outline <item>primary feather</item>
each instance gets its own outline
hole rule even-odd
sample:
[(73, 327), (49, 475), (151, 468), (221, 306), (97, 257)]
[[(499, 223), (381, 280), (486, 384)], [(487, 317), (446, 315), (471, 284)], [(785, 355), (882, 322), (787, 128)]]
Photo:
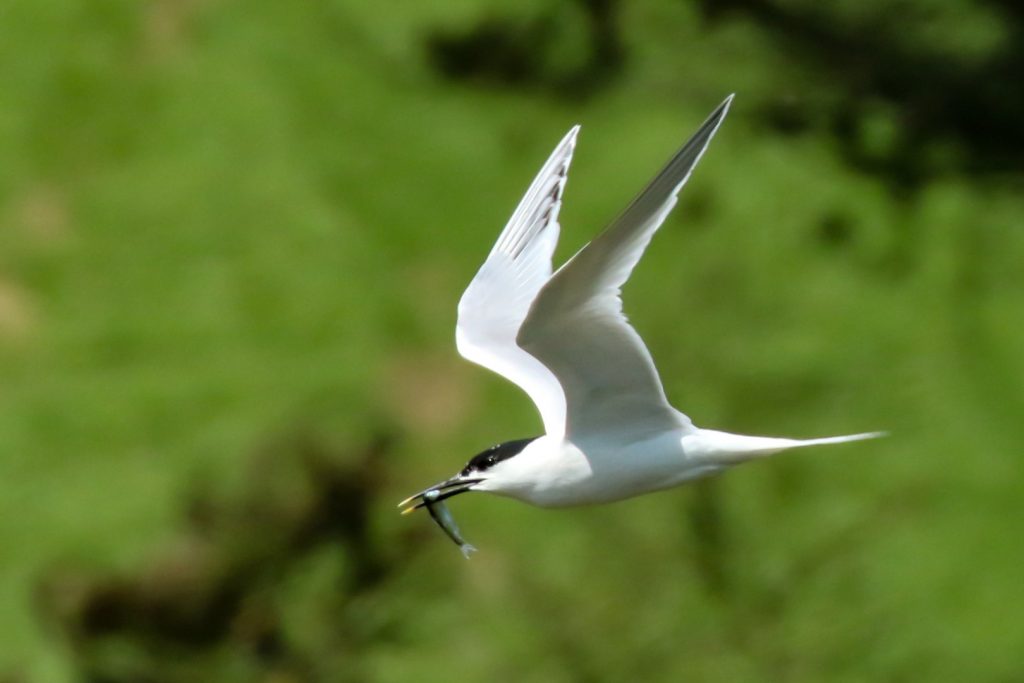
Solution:
[(548, 434), (563, 434), (565, 419), (565, 400), (561, 385), (549, 369), (517, 344), (516, 337), (533, 301), (552, 273), (551, 259), (559, 234), (558, 215), (579, 127), (575, 126), (563, 138), (532, 183), (480, 269), (459, 301), (456, 335), (457, 348), (464, 357), (501, 375), (521, 387), (536, 404)]
[(677, 197), (728, 111), (732, 98), (727, 98), (626, 209), (603, 233), (584, 247), (541, 288), (518, 334), (518, 344), (546, 366), (557, 378), (566, 396), (566, 435), (619, 431), (624, 424), (637, 432), (691, 427), (690, 419), (669, 404), (649, 351), (623, 314), (620, 292), (653, 236), (677, 201)]

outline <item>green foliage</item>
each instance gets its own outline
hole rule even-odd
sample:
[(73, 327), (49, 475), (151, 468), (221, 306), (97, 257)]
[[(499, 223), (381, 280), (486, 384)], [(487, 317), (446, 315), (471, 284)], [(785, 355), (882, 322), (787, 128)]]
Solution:
[[(83, 677), (83, 649), (43, 615), (40, 581), (58, 568), (130, 576), (180, 533), (182, 508), (200, 481), (216, 489), (243, 489), (252, 454), (293, 430), (361, 444), (385, 424), (400, 436), (366, 505), (373, 545), (385, 549), (383, 578), (364, 592), (344, 592), (353, 557), (328, 546), (295, 559), (266, 583), (265, 595), (294, 653), (317, 667), (279, 675), (229, 637), (213, 649), (148, 650), (129, 638), (104, 640), (87, 653), (94, 671), (140, 666), (152, 680), (839, 681), (886, 680), (1006, 681), (1021, 677), (1024, 476), (1018, 451), (1024, 436), (1024, 238), (1020, 167), (984, 166), (994, 146), (933, 121), (918, 131), (890, 95), (862, 99), (866, 74), (832, 70), (782, 45), (780, 24), (763, 25), (741, 12), (708, 23), (698, 3), (645, 0), (616, 8), (618, 62), (588, 62), (587, 3), (422, 3), (13, 0), (0, 9), (0, 575), (0, 680), (57, 681)], [(699, 424), (742, 432), (808, 436), (888, 428), (889, 440), (779, 458), (688, 488), (606, 507), (553, 513), (470, 495), (452, 505), (464, 533), (482, 551), (468, 563), (425, 518), (397, 518), (394, 502), (445, 475), (487, 444), (539, 431), (531, 404), (512, 386), (458, 359), (453, 346), (455, 303), (548, 150), (574, 122), (584, 125), (563, 212), (563, 259), (612, 217), (721, 99), (738, 90), (733, 112), (626, 291), (626, 309), (654, 353), (671, 399)], [(430, 59), (430, 36), (467, 36), (483, 21), (552, 27), (534, 79), (512, 84), (489, 72), (447, 79)], [(967, 74), (1010, 49), (988, 3), (900, 2), (926, 21), (907, 33), (901, 49), (961, 62)], [(869, 25), (882, 3), (843, 3), (820, 17), (838, 27)], [(852, 91), (860, 97), (849, 139), (830, 121)], [(411, 527), (433, 542), (407, 544)], [(783, 133), (780, 116), (805, 117)]]

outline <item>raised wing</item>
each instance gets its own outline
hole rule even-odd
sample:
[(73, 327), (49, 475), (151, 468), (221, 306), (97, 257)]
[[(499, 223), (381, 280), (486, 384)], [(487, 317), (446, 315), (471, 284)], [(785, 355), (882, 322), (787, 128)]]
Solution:
[(518, 333), (518, 344), (547, 367), (557, 377), (565, 395), (567, 406), (565, 434), (578, 439), (587, 434), (615, 432), (627, 437), (674, 428), (693, 428), (690, 419), (669, 405), (648, 349), (623, 314), (620, 291), (653, 236), (677, 201), (677, 196), (730, 108), (732, 95), (716, 109), (693, 136), (624, 211), (603, 233), (583, 248), (550, 278), (538, 295)]
[(579, 126), (575, 126), (563, 138), (532, 183), (480, 269), (460, 300), (456, 333), (457, 348), (464, 357), (501, 375), (521, 387), (537, 406), (548, 434), (559, 436), (565, 431), (565, 398), (560, 384), (548, 368), (516, 344), (516, 337), (534, 299), (552, 273), (551, 259), (559, 234), (558, 214)]

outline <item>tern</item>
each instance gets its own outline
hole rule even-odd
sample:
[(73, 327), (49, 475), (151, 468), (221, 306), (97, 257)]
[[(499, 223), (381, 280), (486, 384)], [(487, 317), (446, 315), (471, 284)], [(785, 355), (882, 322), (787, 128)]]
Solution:
[(559, 143), (531, 185), (458, 304), (456, 343), (461, 356), (505, 377), (525, 391), (539, 410), (545, 433), (538, 437), (502, 442), (474, 456), (457, 474), (400, 502), (404, 514), (469, 491), (492, 493), (546, 508), (605, 503), (669, 488), (789, 449), (882, 437), (882, 431), (811, 439), (750, 436), (696, 427), (689, 417), (670, 405), (648, 349), (623, 314), (620, 291), (652, 238), (677, 202), (677, 197), (728, 112), (733, 95), (720, 104), (694, 134), (608, 228), (554, 272), (551, 261), (560, 230), (558, 216), (579, 128), (574, 126)]

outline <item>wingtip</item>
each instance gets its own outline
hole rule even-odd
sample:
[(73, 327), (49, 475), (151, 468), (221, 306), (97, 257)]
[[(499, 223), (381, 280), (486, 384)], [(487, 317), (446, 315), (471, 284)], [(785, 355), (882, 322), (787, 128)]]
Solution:
[(563, 138), (560, 146), (564, 146), (567, 145), (571, 147), (575, 147), (576, 140), (581, 128), (581, 124), (574, 124)]
[(731, 93), (721, 102), (709, 118), (713, 119), (722, 120), (728, 112), (735, 96), (735, 93)]
[(574, 152), (578, 134), (581, 128), (580, 124), (573, 125), (559, 142), (548, 161), (548, 165), (555, 159), (561, 159), (564, 166), (567, 166)]

